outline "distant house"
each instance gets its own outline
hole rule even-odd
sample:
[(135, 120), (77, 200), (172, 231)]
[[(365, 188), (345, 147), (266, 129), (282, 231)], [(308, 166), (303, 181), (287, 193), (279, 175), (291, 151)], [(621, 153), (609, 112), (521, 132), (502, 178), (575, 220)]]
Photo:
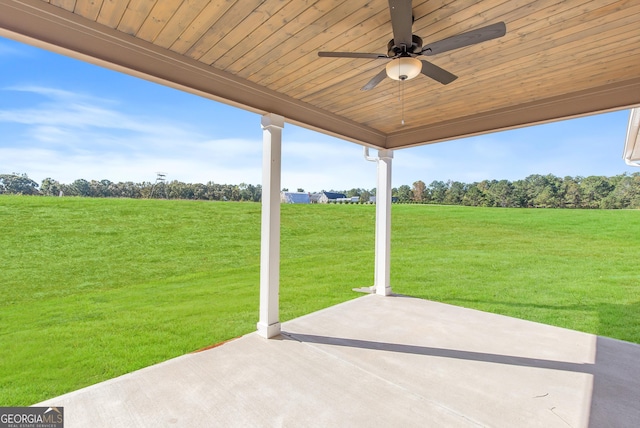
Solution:
[(318, 203), (324, 203), (335, 202), (339, 199), (343, 198), (347, 198), (345, 194), (341, 193), (327, 192), (322, 192), (318, 200)]
[(311, 203), (309, 194), (304, 192), (281, 192), (281, 203), (298, 204), (307, 204)]
[(309, 195), (310, 199), (310, 203), (314, 204), (319, 203), (319, 200), (322, 195), (321, 193), (312, 193)]

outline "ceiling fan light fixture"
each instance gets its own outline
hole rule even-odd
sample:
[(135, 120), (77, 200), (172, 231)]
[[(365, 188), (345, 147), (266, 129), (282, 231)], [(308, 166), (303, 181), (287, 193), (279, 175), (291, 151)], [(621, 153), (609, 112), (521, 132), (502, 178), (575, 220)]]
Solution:
[(422, 69), (422, 64), (420, 60), (412, 57), (402, 57), (391, 60), (386, 66), (386, 72), (388, 77), (394, 80), (409, 80), (414, 78), (419, 75)]

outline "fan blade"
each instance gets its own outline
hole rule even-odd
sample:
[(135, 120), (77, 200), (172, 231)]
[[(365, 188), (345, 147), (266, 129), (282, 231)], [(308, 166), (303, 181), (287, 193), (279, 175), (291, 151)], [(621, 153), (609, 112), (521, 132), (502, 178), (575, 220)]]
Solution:
[(389, 0), (389, 5), (393, 32), (394, 44), (399, 47), (404, 45), (409, 49), (412, 45), (412, 26), (413, 22), (412, 5), (412, 0)]
[(464, 33), (444, 39), (426, 46), (422, 50), (422, 55), (430, 56), (452, 50), (468, 46), (490, 40), (504, 36), (506, 33), (506, 26), (504, 22), (500, 22), (495, 24), (494, 24)]
[(363, 91), (367, 91), (372, 89), (383, 80), (387, 76), (385, 67), (380, 72), (369, 81), (365, 86), (360, 89)]
[(422, 68), (421, 73), (445, 85), (450, 83), (457, 79), (457, 76), (429, 62), (425, 60), (421, 60), (422, 64)]
[(362, 58), (369, 59), (388, 58), (385, 54), (367, 53), (343, 52), (318, 52), (318, 57), (324, 57), (347, 58)]

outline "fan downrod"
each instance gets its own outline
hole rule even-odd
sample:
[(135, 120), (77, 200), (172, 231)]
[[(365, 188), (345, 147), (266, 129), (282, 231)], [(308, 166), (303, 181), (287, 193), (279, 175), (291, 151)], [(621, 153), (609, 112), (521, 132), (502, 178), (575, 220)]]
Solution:
[(414, 54), (419, 55), (422, 50), (423, 41), (420, 37), (416, 35), (412, 35), (412, 46), (408, 47), (404, 45), (398, 46), (395, 43), (394, 39), (391, 39), (388, 43), (388, 50), (387, 55), (389, 58), (393, 58), (402, 55), (403, 53), (408, 54)]

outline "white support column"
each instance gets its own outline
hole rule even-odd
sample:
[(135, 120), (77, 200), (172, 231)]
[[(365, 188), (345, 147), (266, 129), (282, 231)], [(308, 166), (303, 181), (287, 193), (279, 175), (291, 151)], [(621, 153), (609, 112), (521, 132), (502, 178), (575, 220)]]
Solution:
[(259, 321), (257, 325), (258, 334), (265, 338), (271, 338), (280, 334), (279, 309), (279, 280), (280, 258), (280, 197), (281, 175), (281, 150), (282, 130), (284, 126), (284, 118), (274, 114), (267, 114), (262, 117), (261, 124), (263, 129), (262, 202), (261, 235), (260, 284), (260, 302)]
[(379, 150), (378, 154), (377, 175), (376, 208), (375, 251), (375, 275), (374, 286), (376, 294), (387, 296), (392, 293), (390, 282), (391, 218), (391, 208), (392, 192), (391, 181), (393, 150)]

